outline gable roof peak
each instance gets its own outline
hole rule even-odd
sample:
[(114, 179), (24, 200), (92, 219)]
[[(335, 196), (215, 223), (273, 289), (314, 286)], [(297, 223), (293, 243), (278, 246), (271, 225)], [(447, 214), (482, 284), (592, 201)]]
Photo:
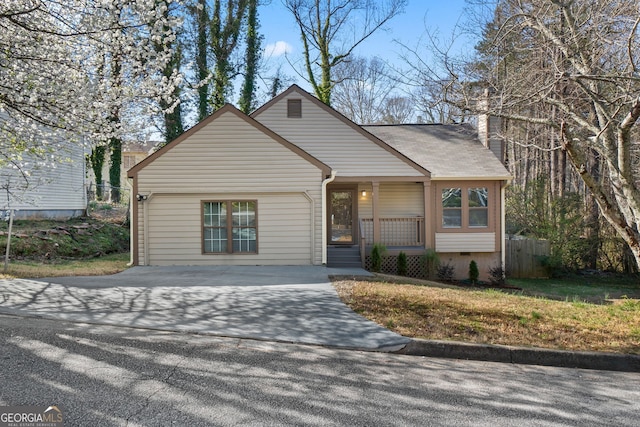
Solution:
[(225, 103), (225, 105), (218, 109), (182, 134), (153, 153), (137, 164), (128, 171), (128, 177), (133, 178), (138, 172), (156, 159), (176, 146), (183, 142), (221, 116), (227, 113), (233, 114), (251, 126), (307, 160), (322, 170), (325, 175), (329, 174), (331, 169), (330, 167), (290, 142), (249, 115), (248, 115), (230, 103)]
[(256, 120), (260, 121), (258, 116), (269, 109), (274, 105), (286, 98), (293, 92), (297, 92), (305, 99), (357, 132), (365, 138), (387, 151), (410, 166), (429, 178), (431, 175), (430, 171), (423, 167), (412, 159), (406, 156), (395, 148), (385, 142), (362, 126), (354, 122), (338, 111), (329, 105), (325, 104), (312, 94), (293, 83), (290, 87), (275, 97), (253, 112), (250, 117)]

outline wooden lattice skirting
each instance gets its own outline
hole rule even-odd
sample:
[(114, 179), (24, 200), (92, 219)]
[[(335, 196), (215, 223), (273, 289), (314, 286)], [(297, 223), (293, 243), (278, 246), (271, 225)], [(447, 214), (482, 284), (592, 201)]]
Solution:
[[(423, 255), (407, 255), (407, 272), (406, 276), (414, 278), (425, 278), (425, 273), (422, 259)], [(398, 274), (397, 269), (397, 255), (382, 256), (382, 262), (381, 273), (396, 275)], [(371, 257), (366, 255), (365, 262), (365, 268), (369, 271), (371, 271)]]

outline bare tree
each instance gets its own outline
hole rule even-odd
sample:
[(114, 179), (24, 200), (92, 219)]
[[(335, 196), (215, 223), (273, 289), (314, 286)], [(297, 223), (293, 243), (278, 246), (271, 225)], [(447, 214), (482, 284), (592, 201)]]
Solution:
[[(562, 163), (562, 158), (554, 155), (554, 151), (562, 151), (580, 179), (581, 184), (588, 188), (602, 215), (629, 247), (638, 267), (640, 267), (640, 171), (637, 166), (640, 159), (637, 122), (640, 117), (640, 49), (639, 36), (640, 14), (636, 0), (586, 1), (536, 0), (503, 0), (498, 2), (494, 20), (487, 28), (479, 60), (458, 65), (450, 61), (444, 68), (448, 74), (440, 79), (447, 82), (446, 101), (470, 112), (490, 113), (520, 126), (521, 132), (541, 135), (545, 144), (540, 144), (549, 162)], [(478, 102), (486, 87), (491, 98), (489, 104)], [(597, 168), (590, 167), (594, 158), (599, 159)], [(529, 138), (526, 143), (537, 144), (536, 138)]]
[(303, 51), (305, 74), (317, 97), (327, 105), (331, 105), (331, 93), (335, 83), (332, 77), (332, 70), (350, 56), (355, 48), (394, 17), (404, 10), (407, 0), (284, 0), (285, 5), (293, 15), (299, 28), (303, 46)]
[(415, 113), (414, 104), (411, 98), (400, 96), (394, 96), (386, 99), (384, 105), (383, 114), (381, 122), (385, 124), (401, 124), (410, 122)]
[(412, 95), (413, 103), (420, 116), (422, 122), (427, 123), (436, 123), (449, 124), (466, 122), (468, 119), (468, 113), (466, 114), (459, 108), (451, 104), (444, 101), (442, 89), (446, 87), (446, 82), (435, 82), (426, 80), (422, 82)]
[(383, 119), (385, 103), (396, 87), (396, 81), (389, 76), (389, 70), (383, 61), (376, 57), (369, 60), (362, 57), (355, 57), (337, 65), (334, 70), (335, 85), (332, 94), (332, 106), (354, 122), (361, 124), (369, 124), (378, 123)]

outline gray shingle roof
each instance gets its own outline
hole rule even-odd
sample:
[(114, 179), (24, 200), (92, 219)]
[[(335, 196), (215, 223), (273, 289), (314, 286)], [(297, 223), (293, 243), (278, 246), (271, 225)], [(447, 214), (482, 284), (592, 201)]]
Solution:
[(411, 124), (409, 125), (367, 125), (362, 127), (404, 155), (431, 172), (432, 179), (510, 179), (510, 174), (493, 153), (482, 145), (477, 138), (474, 128), (469, 125)]

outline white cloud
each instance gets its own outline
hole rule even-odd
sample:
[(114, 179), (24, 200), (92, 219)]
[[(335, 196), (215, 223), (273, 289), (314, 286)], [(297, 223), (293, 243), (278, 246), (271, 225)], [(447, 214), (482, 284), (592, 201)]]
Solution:
[(279, 57), (292, 52), (293, 48), (290, 44), (284, 41), (278, 41), (275, 43), (267, 44), (264, 49), (264, 57)]

